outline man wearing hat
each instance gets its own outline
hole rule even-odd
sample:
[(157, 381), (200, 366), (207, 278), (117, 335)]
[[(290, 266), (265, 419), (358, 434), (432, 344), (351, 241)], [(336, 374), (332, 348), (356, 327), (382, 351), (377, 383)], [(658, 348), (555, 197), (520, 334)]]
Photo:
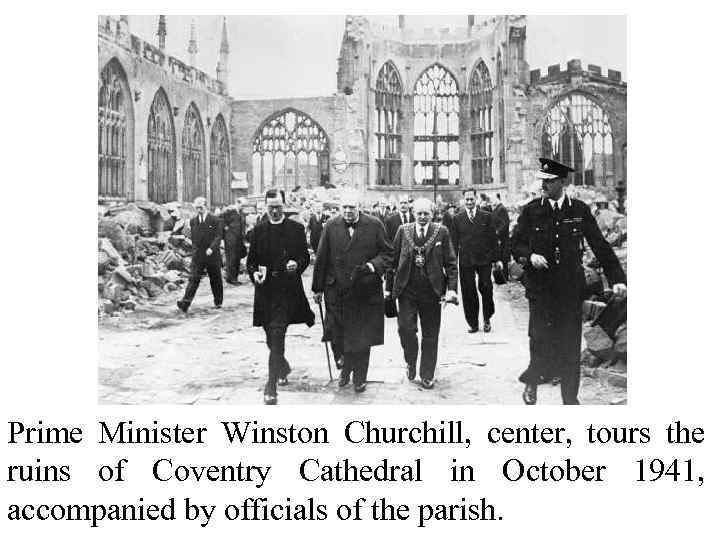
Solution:
[(221, 308), (223, 300), (223, 289), (221, 273), (221, 265), (220, 244), (223, 234), (223, 226), (221, 220), (216, 216), (208, 212), (207, 204), (205, 197), (197, 197), (193, 202), (197, 215), (190, 220), (191, 240), (193, 249), (192, 254), (190, 274), (188, 282), (183, 298), (177, 302), (177, 308), (186, 313), (193, 300), (203, 274), (207, 272), (210, 282), (215, 308)]
[(246, 247), (244, 241), (246, 225), (244, 213), (242, 207), (244, 202), (242, 198), (237, 198), (234, 205), (229, 207), (223, 212), (222, 216), (224, 224), (224, 238), (226, 261), (226, 281), (230, 284), (239, 284), (238, 277), (241, 261), (247, 254)]
[(336, 359), (343, 358), (339, 387), (348, 385), (352, 373), (355, 392), (365, 392), (371, 347), (384, 343), (384, 298), (381, 278), (389, 267), (392, 259), (392, 247), (387, 239), (384, 226), (378, 219), (360, 212), (359, 194), (354, 191), (346, 191), (341, 198), (341, 215), (330, 219), (323, 229), (315, 262), (312, 286), (316, 302), (321, 303), (324, 294), (327, 320), (325, 340), (331, 341)]
[(556, 367), (561, 378), (561, 391), (563, 404), (579, 404), (578, 395), (580, 376), (581, 319), (585, 282), (582, 260), (585, 239), (600, 263), (615, 295), (622, 298), (626, 295), (626, 277), (614, 252), (603, 236), (588, 206), (580, 200), (570, 198), (565, 192), (565, 183), (571, 168), (550, 159), (540, 158), (541, 168), (537, 175), (542, 181), (542, 196), (529, 202), (523, 209), (514, 232), (511, 244), (514, 258), (525, 267), (523, 278), (530, 309), (529, 326), (530, 364), (518, 379), (526, 385), (522, 396), (525, 404), (534, 405), (537, 399), (537, 385), (544, 374)]
[(314, 323), (314, 314), (310, 307), (303, 288), (301, 273), (310, 265), (304, 225), (284, 216), (284, 192), (270, 188), (265, 197), (268, 219), (260, 221), (254, 229), (247, 260), (247, 270), (251, 280), (255, 285), (253, 326), (263, 326), (266, 336), (266, 343), (269, 350), (268, 377), (264, 392), (264, 403), (270, 405), (277, 404), (277, 384), (287, 384), (287, 377), (291, 369), (285, 357), (285, 338), (288, 325), (303, 323), (311, 327)]

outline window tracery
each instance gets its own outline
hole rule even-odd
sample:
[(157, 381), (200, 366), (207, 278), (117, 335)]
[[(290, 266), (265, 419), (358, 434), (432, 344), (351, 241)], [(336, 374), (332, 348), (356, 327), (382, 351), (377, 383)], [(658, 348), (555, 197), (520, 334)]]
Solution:
[(158, 203), (163, 203), (177, 200), (176, 154), (174, 128), (170, 106), (165, 93), (161, 87), (156, 93), (150, 108), (147, 133), (148, 133), (147, 169), (148, 179), (148, 199)]
[(206, 195), (205, 151), (204, 133), (201, 119), (195, 103), (191, 103), (186, 112), (182, 138), (183, 188), (183, 199), (190, 202), (196, 197)]
[(391, 62), (386, 62), (381, 68), (376, 82), (375, 99), (375, 106), (376, 110), (375, 121), (377, 178), (375, 182), (379, 185), (401, 185), (401, 139), (399, 122), (402, 102), (402, 92), (401, 81), (398, 71)]
[(542, 136), (542, 146), (543, 154), (549, 156), (574, 168), (575, 172), (570, 174), (571, 181), (576, 185), (594, 186), (599, 185), (605, 186), (614, 184), (613, 136), (608, 114), (594, 101), (581, 93), (573, 93), (564, 97), (549, 110), (546, 116)]
[(210, 150), (210, 204), (218, 206), (230, 203), (230, 159), (228, 134), (224, 118), (219, 114), (215, 120), (211, 131)]
[(488, 68), (482, 59), (473, 70), (470, 82), (470, 134), (472, 157), (472, 184), (489, 184), (493, 182), (492, 172), (493, 152), (493, 121), (492, 84)]
[(126, 90), (127, 81), (120, 65), (114, 58), (104, 68), (100, 76), (98, 94), (98, 195), (104, 198), (121, 198), (127, 196), (127, 160), (130, 152), (129, 148), (128, 129), (132, 124), (131, 111), (127, 101), (129, 97)]
[(291, 190), (296, 186), (312, 186), (323, 185), (329, 182), (329, 143), (325, 131), (307, 115), (299, 111), (288, 109), (277, 114), (265, 122), (258, 131), (253, 143), (253, 183), (255, 192), (260, 193), (272, 187)]
[(436, 64), (429, 68), (421, 75), (416, 84), (413, 97), (414, 127), (414, 178), (416, 184), (451, 184), (455, 185), (459, 183), (459, 99), (457, 82), (445, 68)]

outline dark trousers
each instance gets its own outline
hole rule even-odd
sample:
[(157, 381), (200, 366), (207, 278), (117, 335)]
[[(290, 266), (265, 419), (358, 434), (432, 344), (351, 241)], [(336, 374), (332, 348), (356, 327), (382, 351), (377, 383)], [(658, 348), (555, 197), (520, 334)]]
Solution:
[[(459, 270), (460, 283), (461, 289), (464, 313), (467, 322), (470, 327), (478, 327), (479, 305), (478, 290), (482, 301), (482, 309), (484, 321), (489, 321), (494, 313), (495, 309), (493, 298), (493, 286), (491, 278), (491, 265), (475, 265), (473, 266), (461, 266)], [(476, 288), (476, 274), (477, 276), (477, 291)]]
[(192, 303), (204, 271), (207, 271), (214, 300), (215, 305), (222, 305), (223, 299), (223, 289), (221, 273), (221, 267), (219, 259), (202, 259), (192, 261), (191, 266), (189, 279), (182, 302), (187, 308)]
[(352, 373), (353, 377), (353, 383), (358, 384), (366, 382), (369, 365), (370, 348), (368, 348), (363, 350), (344, 353), (344, 364), (343, 371), (347, 373)]
[(573, 302), (564, 302), (551, 298), (536, 298), (529, 301), (530, 312), (529, 331), (530, 362), (526, 371), (521, 374), (520, 381), (527, 384), (539, 384), (542, 377), (561, 376), (561, 396), (564, 404), (578, 404), (578, 395), (580, 379), (580, 367), (582, 316), (581, 304)]
[(226, 280), (229, 282), (233, 282), (237, 281), (240, 270), (241, 259), (246, 255), (246, 249), (241, 239), (228, 238), (230, 239), (226, 239), (225, 247), (226, 263)]
[(503, 264), (503, 272), (506, 279), (509, 279), (509, 265), (511, 254), (509, 238), (508, 237), (500, 238), (500, 243), (501, 261)]
[(429, 380), (433, 379), (437, 360), (438, 340), (441, 318), (441, 307), (438, 299), (423, 301), (417, 299), (413, 294), (403, 293), (399, 298), (398, 331), (406, 363), (412, 366), (416, 365), (418, 353), (417, 320), (419, 315), (422, 335), (421, 347), (420, 378)]
[(265, 391), (273, 395), (276, 391), (277, 383), (278, 378), (285, 377), (290, 371), (290, 367), (285, 357), (285, 340), (287, 328), (287, 324), (276, 324), (272, 322), (264, 327), (266, 337), (266, 343), (269, 350), (268, 369), (268, 380)]

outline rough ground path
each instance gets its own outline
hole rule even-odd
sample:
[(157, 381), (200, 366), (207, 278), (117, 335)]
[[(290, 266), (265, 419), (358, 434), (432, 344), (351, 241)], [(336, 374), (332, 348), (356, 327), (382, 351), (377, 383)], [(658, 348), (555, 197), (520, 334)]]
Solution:
[[(117, 318), (102, 319), (99, 329), (99, 403), (107, 404), (260, 404), (267, 370), (267, 352), (262, 329), (251, 326), (253, 288), (246, 280), (242, 286), (226, 286), (224, 306), (221, 310), (214, 309), (207, 279), (202, 282), (195, 300), (187, 315), (178, 311), (174, 303), (180, 295), (169, 296)], [(371, 350), (368, 391), (357, 396), (350, 386), (338, 390), (335, 380), (329, 385), (324, 346), (320, 343), (321, 329), (319, 315), (315, 326), (294, 325), (289, 328), (286, 344), (286, 356), (293, 367), (289, 386), (279, 388), (279, 404), (504, 404), (521, 405), (521, 385), (516, 379), (527, 363), (527, 308), (517, 285), (505, 285), (495, 289), (496, 312), (491, 333), (468, 334), (461, 306), (447, 306), (443, 313), (435, 388), (427, 391), (406, 379), (396, 320), (386, 320), (385, 345)], [(596, 404), (622, 403), (625, 398), (625, 390), (607, 384), (603, 378), (583, 377), (580, 395), (581, 403)], [(560, 404), (560, 388), (544, 385), (539, 388), (538, 399), (540, 404)], [(333, 378), (338, 378), (333, 364)]]

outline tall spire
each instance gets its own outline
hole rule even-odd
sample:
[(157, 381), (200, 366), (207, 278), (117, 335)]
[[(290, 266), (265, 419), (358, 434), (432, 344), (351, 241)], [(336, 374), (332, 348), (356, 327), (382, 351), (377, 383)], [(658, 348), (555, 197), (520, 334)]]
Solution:
[(228, 33), (227, 32), (226, 17), (223, 17), (222, 36), (221, 38), (220, 53), (229, 53)]
[(217, 80), (221, 82), (224, 88), (224, 92), (227, 93), (228, 83), (228, 70), (229, 48), (226, 18), (223, 17), (221, 40), (218, 63), (216, 70)]
[(158, 39), (158, 45), (159, 49), (164, 50), (165, 48), (165, 40), (167, 33), (165, 15), (160, 15), (159, 17), (157, 33)]
[(190, 36), (188, 48), (189, 60), (189, 64), (194, 67), (197, 67), (197, 56), (198, 50), (195, 22), (194, 18), (191, 22), (190, 32)]

